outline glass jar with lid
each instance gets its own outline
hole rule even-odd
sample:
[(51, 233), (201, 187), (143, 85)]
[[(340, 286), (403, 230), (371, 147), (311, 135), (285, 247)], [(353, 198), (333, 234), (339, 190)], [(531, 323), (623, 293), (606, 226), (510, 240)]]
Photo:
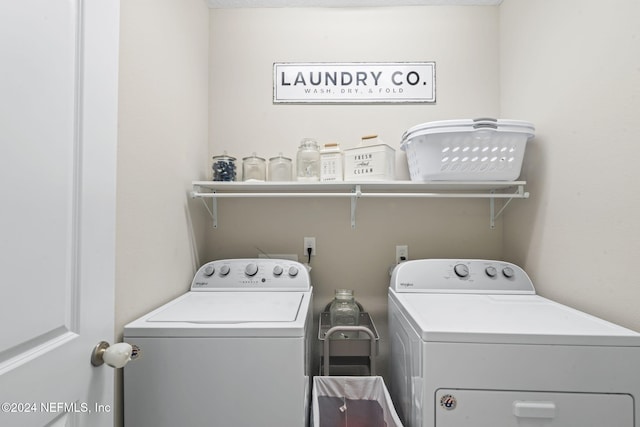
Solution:
[(212, 181), (236, 181), (236, 163), (235, 165), (236, 158), (228, 155), (225, 151), (223, 155), (213, 156), (212, 160)]
[(251, 156), (243, 158), (243, 181), (266, 181), (266, 166), (265, 159), (257, 156), (255, 152)]
[[(338, 326), (359, 326), (360, 309), (354, 298), (353, 290), (343, 289), (336, 289), (334, 299), (331, 304), (329, 310), (331, 327)], [(341, 338), (358, 338), (358, 332), (346, 332), (332, 335), (332, 337)]]
[(297, 181), (319, 181), (320, 177), (320, 151), (319, 146), (316, 140), (309, 138), (305, 138), (300, 143), (297, 154), (296, 161)]
[(281, 153), (276, 157), (269, 158), (268, 179), (270, 181), (292, 181), (292, 161), (289, 157), (284, 157), (282, 153)]

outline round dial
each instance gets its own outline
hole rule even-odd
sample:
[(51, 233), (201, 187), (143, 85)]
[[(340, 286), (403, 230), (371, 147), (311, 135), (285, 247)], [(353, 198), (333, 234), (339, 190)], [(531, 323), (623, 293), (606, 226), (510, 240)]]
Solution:
[(468, 276), (469, 274), (469, 270), (467, 265), (463, 264), (458, 264), (454, 266), (454, 271), (457, 276), (463, 278)]
[(246, 275), (251, 277), (256, 275), (258, 271), (258, 266), (254, 263), (249, 263), (245, 268), (245, 273)]
[(220, 274), (221, 276), (225, 276), (229, 274), (230, 270), (230, 268), (228, 265), (224, 265), (220, 267)]
[(214, 266), (212, 265), (207, 265), (204, 270), (204, 275), (207, 276), (211, 276), (214, 274), (215, 270)]
[(497, 270), (496, 268), (492, 266), (487, 266), (489, 267), (486, 267), (485, 271), (487, 275), (488, 276), (493, 278), (494, 277), (497, 275)]
[(273, 274), (276, 276), (280, 276), (283, 272), (283, 270), (282, 266), (276, 265), (273, 270)]
[(507, 266), (508, 267), (504, 267), (502, 271), (503, 275), (507, 278), (512, 278), (514, 275), (515, 274), (513, 269), (512, 268)]
[(294, 266), (291, 266), (288, 271), (289, 276), (293, 277), (297, 276), (298, 272), (298, 268)]

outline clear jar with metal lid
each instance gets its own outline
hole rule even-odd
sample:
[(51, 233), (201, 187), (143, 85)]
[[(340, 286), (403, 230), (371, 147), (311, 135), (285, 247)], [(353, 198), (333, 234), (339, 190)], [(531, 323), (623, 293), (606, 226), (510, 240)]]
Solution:
[[(354, 298), (353, 291), (346, 289), (337, 289), (335, 292), (335, 297), (329, 308), (331, 327), (338, 326), (359, 326), (360, 311), (359, 307)], [(345, 332), (338, 335), (344, 338), (357, 338), (358, 334), (357, 332)]]
[(320, 153), (319, 146), (316, 140), (308, 138), (306, 138), (301, 141), (298, 149), (296, 158), (297, 162), (296, 166), (297, 174), (297, 181), (319, 181), (320, 177)]
[(243, 158), (243, 181), (266, 181), (266, 164), (265, 159), (257, 156), (255, 152), (251, 156)]
[(268, 177), (268, 181), (292, 181), (292, 161), (290, 158), (284, 157), (282, 153), (279, 153), (279, 155), (275, 157), (269, 158)]
[(236, 163), (235, 165), (236, 158), (228, 155), (227, 156), (226, 152), (222, 155), (213, 156), (212, 160), (212, 181), (236, 181)]

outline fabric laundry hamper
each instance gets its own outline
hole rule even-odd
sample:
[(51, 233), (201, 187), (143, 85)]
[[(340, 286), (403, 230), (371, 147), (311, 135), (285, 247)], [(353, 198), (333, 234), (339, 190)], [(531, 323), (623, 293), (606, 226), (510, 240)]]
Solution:
[(402, 424), (396, 412), (382, 377), (378, 376), (316, 376), (313, 380), (312, 415), (312, 427), (402, 427)]

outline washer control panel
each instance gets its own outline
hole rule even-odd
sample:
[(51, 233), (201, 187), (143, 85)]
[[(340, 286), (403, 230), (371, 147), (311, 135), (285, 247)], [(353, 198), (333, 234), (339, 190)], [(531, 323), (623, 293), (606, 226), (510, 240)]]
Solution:
[(308, 271), (304, 265), (295, 261), (276, 259), (230, 259), (208, 262), (200, 268), (193, 279), (191, 287), (191, 291), (231, 291), (246, 290), (253, 291), (257, 290), (268, 291), (308, 291), (311, 287)]
[(514, 264), (502, 261), (469, 259), (427, 259), (409, 261), (398, 264), (393, 271), (390, 286), (397, 292), (447, 293), (522, 294), (535, 294), (535, 290), (529, 277), (521, 268)]

